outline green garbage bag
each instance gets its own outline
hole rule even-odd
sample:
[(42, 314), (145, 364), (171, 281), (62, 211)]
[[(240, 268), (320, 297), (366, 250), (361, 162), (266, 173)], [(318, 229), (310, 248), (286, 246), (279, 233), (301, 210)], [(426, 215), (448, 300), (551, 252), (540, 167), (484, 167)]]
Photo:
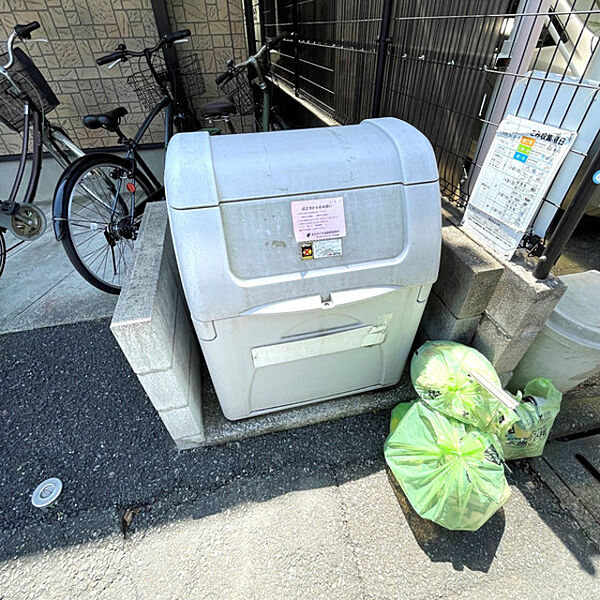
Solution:
[(419, 395), (430, 407), (462, 422), (499, 435), (507, 429), (517, 418), (515, 414), (468, 374), (474, 372), (483, 376), (493, 385), (501, 388), (500, 380), (491, 363), (477, 350), (456, 342), (448, 341), (430, 341), (422, 345), (413, 355), (410, 369), (413, 386)]
[(501, 452), (496, 437), (437, 412), (423, 402), (414, 402), (385, 442), (384, 451), (386, 461), (415, 511), (422, 517), (451, 530), (477, 530), (509, 499), (510, 490), (505, 477)]
[(535, 457), (542, 454), (551, 428), (559, 412), (562, 398), (562, 393), (553, 385), (552, 381), (546, 378), (536, 378), (527, 383), (523, 391), (523, 396), (519, 405), (516, 410), (518, 421), (514, 423), (510, 427), (500, 439), (506, 460)]
[(390, 420), (390, 434), (394, 431), (399, 423), (404, 417), (413, 404), (413, 402), (401, 402), (392, 410)]

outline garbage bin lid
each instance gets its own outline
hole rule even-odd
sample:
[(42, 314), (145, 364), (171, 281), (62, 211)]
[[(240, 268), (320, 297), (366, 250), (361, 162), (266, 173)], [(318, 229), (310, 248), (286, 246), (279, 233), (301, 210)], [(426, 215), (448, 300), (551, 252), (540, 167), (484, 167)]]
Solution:
[(249, 134), (211, 136), (206, 132), (181, 133), (174, 136), (169, 144), (166, 156), (164, 177), (167, 202), (171, 209), (180, 210), (217, 206), (222, 203), (307, 194), (333, 190), (354, 189), (396, 184), (409, 185), (438, 181), (438, 173), (434, 153), (425, 136), (409, 124), (394, 117), (365, 120), (360, 124), (341, 127), (328, 127)]
[(555, 308), (548, 320), (547, 325), (556, 332), (584, 346), (600, 350), (600, 272), (595, 270), (565, 275), (560, 278), (567, 286), (567, 290)]

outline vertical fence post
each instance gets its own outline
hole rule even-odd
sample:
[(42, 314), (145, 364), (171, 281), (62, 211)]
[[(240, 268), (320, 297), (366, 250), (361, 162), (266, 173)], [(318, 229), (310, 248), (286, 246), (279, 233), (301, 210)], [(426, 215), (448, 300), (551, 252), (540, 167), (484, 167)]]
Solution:
[(596, 149), (595, 155), (589, 162), (580, 182), (573, 182), (578, 186), (569, 204), (551, 237), (543, 254), (533, 272), (534, 277), (541, 279), (547, 278), (552, 268), (557, 261), (584, 214), (588, 205), (596, 185), (600, 185), (600, 150)]
[[(505, 71), (511, 73), (525, 73), (531, 64), (542, 29), (550, 9), (550, 0), (527, 0), (522, 4), (521, 11), (516, 13), (514, 29), (511, 34), (512, 42), (510, 53), (510, 59)], [(472, 193), (481, 168), (478, 164), (482, 164), (490, 148), (495, 136), (498, 127), (492, 123), (500, 123), (504, 117), (512, 93), (518, 80), (514, 76), (500, 75), (495, 84), (488, 112), (480, 137), (468, 178), (468, 193)]]
[[(185, 91), (180, 78), (178, 58), (174, 47), (169, 48), (163, 47), (162, 51), (166, 63), (169, 68), (170, 72), (174, 74), (174, 79), (173, 83), (175, 87), (177, 97), (185, 104), (187, 104), (188, 99), (185, 95)], [(151, 4), (159, 38), (172, 33), (169, 21), (169, 17), (165, 0), (151, 0)]]
[(256, 53), (256, 40), (253, 7), (253, 0), (244, 0), (243, 4), (244, 10), (245, 23), (247, 43), (248, 47), (248, 52), (251, 56)]
[(264, 11), (264, 0), (259, 0), (258, 4), (259, 20), (260, 39), (261, 45), (264, 43), (266, 36), (265, 22)]
[(292, 34), (294, 46), (293, 50), (294, 56), (294, 92), (297, 97), (299, 95), (300, 79), (300, 70), (299, 47), (299, 19), (298, 0), (293, 0), (293, 30)]
[(383, 83), (387, 58), (387, 49), (390, 42), (389, 32), (392, 16), (392, 12), (394, 0), (384, 0), (382, 12), (382, 19), (379, 36), (377, 40), (378, 44), (376, 72), (374, 87), (373, 102), (371, 116), (375, 118), (379, 116), (383, 89)]

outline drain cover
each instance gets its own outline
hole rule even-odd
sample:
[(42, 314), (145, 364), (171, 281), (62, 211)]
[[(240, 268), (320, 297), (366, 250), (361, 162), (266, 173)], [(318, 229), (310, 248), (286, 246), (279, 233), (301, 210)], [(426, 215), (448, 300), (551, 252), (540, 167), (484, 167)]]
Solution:
[(47, 507), (55, 501), (61, 493), (63, 485), (61, 480), (57, 478), (49, 478), (38, 485), (38, 486), (33, 493), (31, 500), (34, 507), (41, 508)]
[(600, 495), (600, 434), (566, 441), (558, 441), (548, 445), (547, 449), (544, 453), (544, 459), (569, 489), (579, 500), (600, 525), (600, 506), (598, 502)]

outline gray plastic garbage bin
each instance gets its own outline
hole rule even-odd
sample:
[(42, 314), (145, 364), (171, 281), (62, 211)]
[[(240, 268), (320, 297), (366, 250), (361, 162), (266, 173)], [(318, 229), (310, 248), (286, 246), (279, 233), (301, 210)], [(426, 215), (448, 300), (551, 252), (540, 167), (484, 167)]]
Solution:
[(561, 280), (567, 285), (567, 290), (544, 325), (542, 330), (517, 367), (508, 387), (512, 392), (523, 388), (528, 381), (536, 377), (546, 377), (552, 380), (555, 386), (562, 392), (570, 390), (589, 378), (600, 372), (600, 271), (590, 271), (561, 276)]
[(410, 125), (394, 118), (381, 118), (350, 126), (211, 137), (204, 132), (178, 134), (170, 141), (166, 159), (165, 186), (172, 235), (183, 286), (200, 343), (224, 414), (232, 420), (395, 384), (399, 380), (433, 281), (437, 279), (441, 238), (440, 196), (436, 163), (429, 141)]

